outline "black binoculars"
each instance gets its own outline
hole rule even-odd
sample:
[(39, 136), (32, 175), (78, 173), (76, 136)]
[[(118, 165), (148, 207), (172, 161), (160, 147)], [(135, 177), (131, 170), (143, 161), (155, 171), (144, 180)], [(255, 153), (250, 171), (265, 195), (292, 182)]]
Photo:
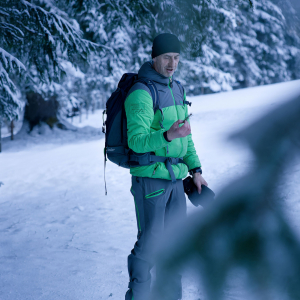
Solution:
[(193, 181), (193, 177), (189, 176), (183, 180), (184, 190), (190, 200), (194, 206), (199, 206), (200, 204), (203, 208), (204, 207), (215, 198), (215, 194), (211, 189), (204, 185), (201, 185), (202, 191), (201, 189), (201, 194), (199, 194), (196, 186)]

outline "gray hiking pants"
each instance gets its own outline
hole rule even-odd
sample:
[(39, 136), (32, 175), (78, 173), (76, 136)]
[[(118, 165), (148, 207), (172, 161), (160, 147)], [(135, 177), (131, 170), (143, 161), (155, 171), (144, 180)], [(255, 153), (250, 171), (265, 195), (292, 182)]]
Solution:
[[(186, 200), (184, 192), (182, 179), (178, 180), (173, 185), (170, 180), (149, 178), (145, 177), (138, 177), (132, 176), (132, 184), (131, 193), (133, 194), (135, 203), (138, 233), (137, 241), (128, 257), (129, 287), (133, 291), (134, 300), (147, 300), (150, 293), (151, 276), (150, 271), (154, 264), (154, 255), (160, 239), (166, 228), (175, 222), (186, 217)], [(181, 299), (182, 295), (181, 278), (181, 274), (174, 274), (167, 277), (168, 285), (172, 286), (172, 291), (169, 300), (174, 300)], [(160, 280), (164, 276), (162, 270), (156, 270), (156, 280)]]

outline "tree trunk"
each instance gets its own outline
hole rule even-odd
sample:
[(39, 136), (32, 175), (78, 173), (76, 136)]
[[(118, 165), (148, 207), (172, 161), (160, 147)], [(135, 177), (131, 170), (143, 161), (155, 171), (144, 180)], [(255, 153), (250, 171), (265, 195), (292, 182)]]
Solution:
[(12, 119), (11, 124), (10, 128), (11, 126), (11, 140), (14, 140), (14, 123)]

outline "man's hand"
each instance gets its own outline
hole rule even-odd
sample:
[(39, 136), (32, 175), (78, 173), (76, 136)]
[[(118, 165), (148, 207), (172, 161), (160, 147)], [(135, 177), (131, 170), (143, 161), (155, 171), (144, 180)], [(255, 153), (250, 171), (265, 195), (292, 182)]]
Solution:
[[(189, 122), (181, 120), (178, 120), (173, 124), (167, 132), (167, 136), (168, 140), (172, 141), (174, 139), (182, 137), (185, 137), (191, 133), (191, 128)], [(180, 124), (181, 124), (184, 123), (180, 128), (179, 125)]]
[(202, 176), (201, 173), (194, 173), (193, 175), (193, 179), (194, 183), (197, 187), (198, 193), (201, 194), (201, 185), (203, 185), (208, 186), (207, 182), (205, 180)]

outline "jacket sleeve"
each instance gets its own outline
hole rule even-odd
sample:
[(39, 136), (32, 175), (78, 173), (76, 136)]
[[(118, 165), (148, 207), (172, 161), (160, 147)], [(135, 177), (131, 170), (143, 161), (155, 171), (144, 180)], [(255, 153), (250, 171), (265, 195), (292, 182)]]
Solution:
[(128, 144), (129, 148), (138, 153), (142, 153), (151, 152), (164, 147), (168, 144), (163, 135), (164, 130), (160, 130), (151, 132), (150, 128), (154, 118), (153, 101), (151, 97), (147, 91), (140, 89), (138, 89), (129, 94), (125, 102), (125, 109), (127, 120), (127, 124)]
[(189, 170), (193, 169), (197, 167), (201, 167), (201, 164), (194, 145), (192, 138), (192, 134), (191, 134), (187, 136), (188, 140), (188, 143), (187, 152), (183, 159), (188, 165), (189, 166)]
[[(192, 139), (192, 134), (191, 134), (187, 136), (188, 141), (187, 152), (183, 159), (188, 165), (189, 166), (189, 170), (199, 167), (201, 167), (201, 164), (198, 155), (197, 155), (193, 140)], [(188, 116), (188, 108), (186, 108), (186, 116)], [(186, 100), (186, 95), (184, 91), (184, 100)], [(189, 120), (188, 121), (189, 123)]]

